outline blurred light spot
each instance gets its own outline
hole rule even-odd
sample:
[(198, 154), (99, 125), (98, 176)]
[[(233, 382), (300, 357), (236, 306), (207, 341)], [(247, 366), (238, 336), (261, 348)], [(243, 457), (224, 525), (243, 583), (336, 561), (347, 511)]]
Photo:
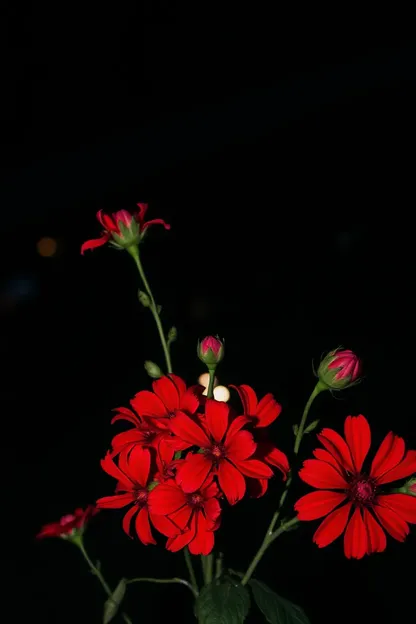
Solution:
[[(206, 396), (209, 382), (209, 373), (202, 373), (198, 379), (198, 383), (206, 389), (203, 391), (203, 395)], [(215, 376), (214, 381), (214, 390), (218, 385), (218, 380)], [(215, 391), (214, 394), (215, 396)]]
[(45, 257), (53, 257), (56, 253), (58, 247), (57, 242), (54, 238), (46, 237), (42, 237), (37, 243), (37, 250), (40, 256)]
[(214, 388), (214, 398), (218, 401), (226, 402), (230, 399), (230, 394), (229, 389), (224, 386), (220, 385)]

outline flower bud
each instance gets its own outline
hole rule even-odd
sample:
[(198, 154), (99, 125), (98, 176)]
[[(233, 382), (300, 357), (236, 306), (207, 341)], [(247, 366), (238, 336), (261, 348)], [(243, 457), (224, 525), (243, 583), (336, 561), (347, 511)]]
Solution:
[(403, 492), (412, 496), (416, 496), (416, 477), (412, 477), (409, 481), (406, 482), (402, 489)]
[(150, 377), (154, 379), (158, 379), (162, 377), (164, 375), (158, 365), (151, 361), (145, 361), (144, 366), (146, 371)]
[(223, 359), (224, 355), (224, 345), (222, 341), (220, 341), (218, 337), (208, 336), (198, 343), (197, 353), (200, 360), (205, 363), (208, 369), (215, 369), (219, 362)]
[(319, 367), (317, 377), (330, 389), (337, 390), (341, 390), (351, 386), (358, 382), (361, 374), (361, 362), (357, 356), (350, 350), (336, 349), (327, 354), (323, 359)]
[(151, 305), (151, 301), (148, 295), (144, 291), (140, 290), (138, 292), (138, 297), (141, 304), (145, 307), (150, 307)]

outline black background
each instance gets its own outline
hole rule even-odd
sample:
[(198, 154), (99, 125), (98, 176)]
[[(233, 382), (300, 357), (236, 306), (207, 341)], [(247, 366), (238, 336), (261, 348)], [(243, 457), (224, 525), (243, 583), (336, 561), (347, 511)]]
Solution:
[[(136, 201), (150, 201), (150, 218), (162, 217), (172, 225), (170, 233), (154, 227), (143, 248), (144, 263), (167, 327), (176, 324), (180, 336), (173, 348), (174, 370), (192, 384), (203, 370), (195, 355), (196, 340), (211, 332), (226, 337), (226, 358), (218, 374), (223, 383), (250, 383), (260, 395), (272, 390), (285, 409), (272, 430), (279, 448), (290, 451), (292, 429), (314, 384), (311, 361), (318, 362), (322, 353), (341, 344), (356, 351), (364, 361), (365, 382), (333, 400), (329, 394), (319, 397), (312, 413), (339, 431), (346, 415), (364, 413), (372, 426), (374, 447), (391, 428), (415, 448), (414, 401), (414, 241), (413, 237), (416, 41), (380, 28), (300, 29), (296, 21), (281, 21), (278, 30), (238, 26), (215, 28), (186, 12), (152, 9), (126, 2), (115, 12), (9, 12), (4, 23), (1, 173), (2, 232), (0, 297), (2, 366), (3, 530), (4, 569), (12, 587), (4, 600), (8, 621), (99, 622), (103, 595), (75, 548), (60, 540), (35, 541), (39, 526), (111, 492), (112, 484), (98, 466), (115, 429), (109, 425), (112, 407), (126, 404), (138, 390), (151, 386), (142, 366), (146, 358), (163, 361), (152, 320), (137, 300), (138, 277), (128, 255), (105, 248), (80, 256), (80, 243), (99, 234), (96, 210), (133, 209)], [(414, 570), (414, 534), (402, 545), (389, 538), (387, 551), (359, 562), (344, 559), (341, 540), (320, 552), (312, 542), (315, 521), (277, 541), (258, 568), (258, 577), (305, 608), (313, 624), (328, 622), (400, 621), (406, 617)], [(121, 531), (121, 512), (100, 513), (87, 535), (87, 546), (113, 584), (124, 576), (185, 574), (181, 557), (129, 540)], [(243, 570), (259, 545), (282, 486), (277, 477), (267, 497), (226, 510), (217, 541), (231, 567)], [(136, 621), (192, 620), (186, 588), (146, 585), (131, 590), (125, 606)], [(35, 244), (44, 235), (58, 240), (58, 253), (52, 258), (39, 257)], [(306, 440), (301, 456), (311, 454), (313, 438)], [(291, 500), (309, 490), (296, 483)]]

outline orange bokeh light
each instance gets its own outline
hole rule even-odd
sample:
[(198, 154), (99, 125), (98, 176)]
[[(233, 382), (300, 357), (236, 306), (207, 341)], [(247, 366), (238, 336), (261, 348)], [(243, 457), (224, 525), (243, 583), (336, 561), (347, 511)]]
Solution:
[(58, 246), (57, 242), (54, 238), (48, 237), (42, 237), (37, 243), (37, 250), (40, 256), (45, 257), (52, 257), (56, 254)]

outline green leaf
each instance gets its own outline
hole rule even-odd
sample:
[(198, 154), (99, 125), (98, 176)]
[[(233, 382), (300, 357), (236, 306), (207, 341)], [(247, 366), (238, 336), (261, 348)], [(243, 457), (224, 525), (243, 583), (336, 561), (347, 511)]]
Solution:
[(119, 609), (121, 603), (124, 597), (126, 590), (126, 583), (125, 579), (121, 579), (112, 594), (105, 603), (104, 605), (103, 620), (103, 624), (109, 624), (113, 619), (116, 615)]
[(215, 582), (203, 588), (196, 602), (195, 611), (199, 624), (242, 624), (247, 616), (250, 605), (250, 598), (249, 593), (245, 587), (235, 580), (229, 577), (225, 577), (221, 582)]
[(301, 608), (288, 600), (280, 596), (271, 590), (268, 586), (261, 582), (253, 579), (249, 583), (251, 587), (256, 604), (267, 620), (271, 624), (310, 624), (309, 620)]
[(308, 425), (304, 431), (305, 434), (309, 433), (316, 429), (316, 428), (320, 422), (318, 418), (317, 420), (313, 421)]

